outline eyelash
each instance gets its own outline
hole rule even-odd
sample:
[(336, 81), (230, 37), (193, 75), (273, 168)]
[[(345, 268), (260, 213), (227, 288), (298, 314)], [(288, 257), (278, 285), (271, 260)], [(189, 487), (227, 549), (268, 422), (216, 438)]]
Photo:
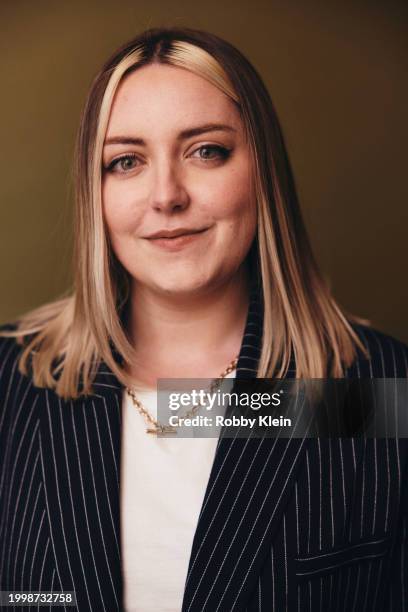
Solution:
[[(217, 152), (220, 159), (225, 160), (230, 156), (231, 150), (226, 148), (219, 145), (203, 145), (197, 149), (192, 153), (205, 149), (209, 149)], [(135, 160), (137, 159), (137, 155), (134, 153), (128, 153), (120, 156), (112, 160), (104, 169), (105, 171), (110, 172), (115, 172), (118, 164), (122, 161), (130, 159)], [(216, 161), (216, 158), (209, 159), (201, 158), (201, 161), (209, 162)], [(128, 172), (125, 170), (121, 170), (118, 172), (124, 173)], [(133, 170), (135, 168), (131, 168), (129, 171)]]

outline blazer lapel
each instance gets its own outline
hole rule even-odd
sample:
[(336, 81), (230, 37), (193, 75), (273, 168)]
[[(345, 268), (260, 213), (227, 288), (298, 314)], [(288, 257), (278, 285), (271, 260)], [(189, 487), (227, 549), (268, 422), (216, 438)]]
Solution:
[(94, 394), (84, 399), (65, 402), (52, 391), (46, 389), (38, 390), (43, 395), (40, 414), (40, 455), (48, 517), (57, 573), (62, 590), (75, 590), (79, 609), (111, 612), (122, 609), (122, 582), (120, 560), (120, 526), (119, 493), (121, 386), (106, 365), (102, 363), (94, 384)]
[[(307, 442), (304, 438), (290, 439), (264, 439), (220, 438), (200, 514), (192, 548), (185, 588), (182, 612), (206, 611), (211, 612), (227, 612), (243, 610), (260, 573), (263, 560), (280, 525), (283, 511), (286, 505), (304, 456)], [(250, 305), (237, 368), (236, 379), (255, 378), (261, 343), (263, 310), (260, 295), (255, 289), (251, 295)], [(290, 369), (288, 377), (294, 373)]]

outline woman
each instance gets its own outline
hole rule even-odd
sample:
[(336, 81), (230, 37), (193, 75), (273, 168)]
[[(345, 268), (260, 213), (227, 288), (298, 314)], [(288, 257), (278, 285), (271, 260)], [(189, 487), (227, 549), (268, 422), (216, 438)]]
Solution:
[(399, 439), (171, 439), (146, 433), (161, 431), (155, 412), (155, 386), (158, 378), (223, 377), (372, 378), (407, 377), (407, 347), (367, 327), (342, 311), (322, 280), (309, 247), (280, 130), (268, 93), (253, 67), (233, 46), (213, 35), (190, 29), (156, 29), (145, 32), (114, 54), (93, 82), (79, 131), (76, 171), (75, 287), (70, 296), (35, 310), (3, 329), (0, 347), (1, 568), (2, 590), (75, 591), (78, 610), (184, 611), (279, 610), (402, 610), (408, 595), (407, 526), (407, 444)]

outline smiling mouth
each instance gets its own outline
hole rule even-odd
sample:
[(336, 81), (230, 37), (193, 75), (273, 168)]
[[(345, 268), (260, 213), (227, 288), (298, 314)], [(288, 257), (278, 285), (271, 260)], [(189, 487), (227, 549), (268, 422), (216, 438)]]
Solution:
[(170, 230), (163, 230), (149, 236), (145, 237), (149, 239), (171, 238), (175, 238), (183, 235), (187, 235), (196, 233), (200, 233), (208, 228), (197, 229), (193, 228), (185, 228), (181, 227), (181, 228)]
[(163, 237), (149, 238), (148, 241), (155, 246), (161, 247), (170, 250), (177, 250), (194, 242), (200, 239), (200, 237), (210, 228), (206, 228), (199, 231), (181, 234), (171, 237)]

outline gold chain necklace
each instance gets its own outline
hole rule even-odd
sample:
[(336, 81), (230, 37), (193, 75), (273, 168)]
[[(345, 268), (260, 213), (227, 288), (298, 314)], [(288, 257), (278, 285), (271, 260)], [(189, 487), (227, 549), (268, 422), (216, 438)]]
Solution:
[[(137, 397), (135, 391), (127, 386), (126, 391), (131, 398), (133, 403), (148, 424), (154, 426), (146, 428), (146, 433), (161, 435), (171, 433), (169, 434), (177, 433), (176, 427), (162, 424), (153, 418)], [(209, 391), (212, 392), (219, 386), (219, 379), (223, 379), (237, 367), (238, 357), (235, 357), (227, 367), (210, 386)], [(182, 423), (184, 419), (191, 417), (203, 404), (198, 403), (182, 417), (178, 418), (178, 426)]]

